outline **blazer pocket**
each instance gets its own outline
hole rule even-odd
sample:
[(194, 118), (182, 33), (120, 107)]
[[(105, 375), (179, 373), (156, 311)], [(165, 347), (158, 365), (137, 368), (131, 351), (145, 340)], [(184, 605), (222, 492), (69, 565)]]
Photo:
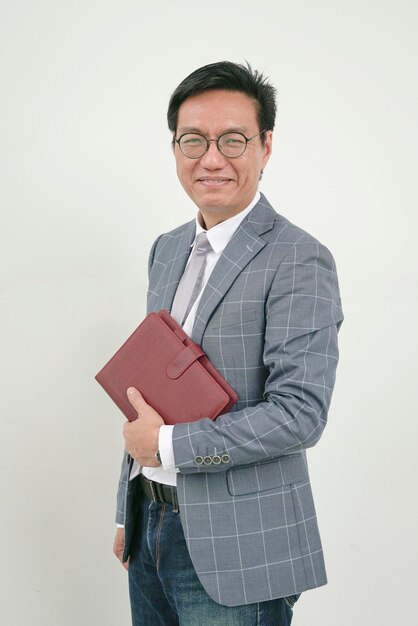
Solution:
[(219, 328), (242, 323), (252, 321), (256, 319), (256, 309), (244, 309), (241, 311), (231, 312), (223, 314), (213, 323), (213, 328)]
[(299, 482), (309, 481), (308, 471), (304, 460), (301, 455), (298, 453), (281, 457), (280, 458), (250, 466), (232, 468), (228, 470), (226, 478), (229, 493), (234, 496), (246, 495), (269, 490)]

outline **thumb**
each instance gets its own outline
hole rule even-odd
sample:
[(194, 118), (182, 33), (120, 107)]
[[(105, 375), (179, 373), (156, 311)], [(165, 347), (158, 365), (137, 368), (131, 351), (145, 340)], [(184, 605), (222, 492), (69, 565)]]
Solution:
[(127, 388), (127, 395), (128, 399), (134, 408), (135, 408), (139, 415), (144, 412), (144, 411), (148, 406), (143, 397), (141, 393), (134, 387)]

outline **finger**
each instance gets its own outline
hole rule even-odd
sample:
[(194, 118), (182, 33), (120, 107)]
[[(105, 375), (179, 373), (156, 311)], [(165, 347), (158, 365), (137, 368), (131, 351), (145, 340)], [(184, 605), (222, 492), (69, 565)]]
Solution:
[(140, 392), (134, 387), (127, 388), (127, 396), (129, 400), (133, 407), (137, 410), (138, 414), (144, 411), (144, 409), (148, 406)]

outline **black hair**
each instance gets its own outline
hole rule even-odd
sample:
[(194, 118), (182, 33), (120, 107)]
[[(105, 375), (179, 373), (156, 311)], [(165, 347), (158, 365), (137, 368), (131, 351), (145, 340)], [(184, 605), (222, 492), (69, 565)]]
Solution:
[[(226, 61), (206, 65), (194, 71), (181, 82), (175, 90), (170, 98), (167, 115), (168, 126), (171, 132), (176, 133), (177, 126), (178, 112), (181, 105), (187, 98), (209, 90), (223, 90), (244, 93), (255, 101), (257, 110), (259, 130), (273, 130), (275, 122), (276, 110), (276, 90), (260, 72), (253, 70), (248, 62), (244, 65)], [(265, 137), (263, 133), (260, 138), (264, 142)]]

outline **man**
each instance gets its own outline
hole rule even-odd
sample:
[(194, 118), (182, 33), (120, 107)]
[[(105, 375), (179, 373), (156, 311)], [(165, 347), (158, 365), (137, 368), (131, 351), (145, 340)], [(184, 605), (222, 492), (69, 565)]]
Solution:
[[(124, 425), (126, 451), (118, 494), (117, 533), (113, 550), (128, 569), (133, 624), (196, 626), (200, 624), (240, 625), (255, 624), (284, 626), (291, 623), (293, 605), (302, 591), (326, 584), (326, 574), (304, 450), (318, 442), (326, 422), (337, 367), (337, 330), (343, 318), (334, 263), (328, 250), (307, 233), (277, 214), (257, 188), (271, 153), (276, 108), (274, 88), (260, 74), (247, 67), (223, 61), (197, 69), (178, 86), (169, 102), (168, 119), (179, 182), (198, 207), (196, 219), (156, 239), (149, 257), (148, 312), (169, 309), (193, 340), (202, 346), (212, 363), (238, 393), (238, 401), (231, 411), (213, 421), (208, 418), (168, 427), (135, 389), (128, 389), (128, 397), (138, 413), (138, 420)], [(206, 257), (192, 296), (186, 292), (196, 248)]]

